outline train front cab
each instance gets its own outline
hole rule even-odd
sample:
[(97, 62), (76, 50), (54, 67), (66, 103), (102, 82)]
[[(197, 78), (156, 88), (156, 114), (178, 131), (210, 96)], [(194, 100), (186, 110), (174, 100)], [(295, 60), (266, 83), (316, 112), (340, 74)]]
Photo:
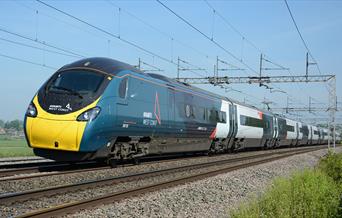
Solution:
[(110, 76), (87, 69), (69, 69), (56, 72), (40, 89), (30, 104), (27, 110), (24, 125), (26, 138), (30, 147), (32, 147), (36, 155), (56, 160), (79, 160), (88, 159), (97, 147), (95, 146), (90, 147), (88, 142), (84, 136), (87, 129), (97, 126), (95, 120), (100, 114), (104, 116), (106, 112), (102, 110), (100, 105), (102, 94), (112, 79)]

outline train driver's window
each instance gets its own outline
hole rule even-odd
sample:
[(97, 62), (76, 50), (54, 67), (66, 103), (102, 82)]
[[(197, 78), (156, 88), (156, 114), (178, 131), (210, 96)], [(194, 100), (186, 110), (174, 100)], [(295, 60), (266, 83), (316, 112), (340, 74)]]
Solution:
[(123, 79), (122, 79), (119, 86), (119, 97), (122, 98), (126, 98), (127, 94), (128, 84), (128, 79), (127, 77)]

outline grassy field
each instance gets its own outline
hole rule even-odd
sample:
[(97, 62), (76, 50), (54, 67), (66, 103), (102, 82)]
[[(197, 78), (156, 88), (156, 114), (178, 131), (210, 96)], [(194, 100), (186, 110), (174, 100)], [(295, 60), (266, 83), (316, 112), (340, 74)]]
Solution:
[(25, 139), (15, 139), (5, 136), (0, 136), (0, 158), (3, 157), (9, 157), (28, 156), (33, 156), (33, 154), (32, 149), (27, 146)]

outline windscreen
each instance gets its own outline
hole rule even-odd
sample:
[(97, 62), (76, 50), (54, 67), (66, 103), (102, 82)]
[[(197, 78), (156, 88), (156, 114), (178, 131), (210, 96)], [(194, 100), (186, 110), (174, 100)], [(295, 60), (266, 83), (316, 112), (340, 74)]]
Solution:
[(103, 75), (91, 72), (83, 71), (72, 71), (70, 72), (63, 72), (59, 74), (48, 84), (46, 92), (64, 93), (65, 94), (76, 95), (80, 97), (85, 95), (90, 96), (94, 96), (101, 84), (104, 79)]
[(42, 88), (39, 92), (38, 98), (39, 102), (43, 109), (51, 113), (58, 114), (63, 114), (70, 113), (83, 108), (91, 103), (97, 99), (102, 93), (108, 82), (105, 74), (101, 74), (96, 72), (85, 70), (67, 70), (69, 71), (58, 72), (52, 76), (48, 82)]

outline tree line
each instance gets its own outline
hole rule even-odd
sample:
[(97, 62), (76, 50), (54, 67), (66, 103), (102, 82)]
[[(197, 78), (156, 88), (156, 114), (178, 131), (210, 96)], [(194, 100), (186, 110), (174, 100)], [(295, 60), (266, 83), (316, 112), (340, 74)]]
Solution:
[(0, 128), (9, 129), (14, 129), (18, 131), (22, 131), (23, 129), (23, 121), (19, 120), (15, 120), (9, 121), (0, 120)]

